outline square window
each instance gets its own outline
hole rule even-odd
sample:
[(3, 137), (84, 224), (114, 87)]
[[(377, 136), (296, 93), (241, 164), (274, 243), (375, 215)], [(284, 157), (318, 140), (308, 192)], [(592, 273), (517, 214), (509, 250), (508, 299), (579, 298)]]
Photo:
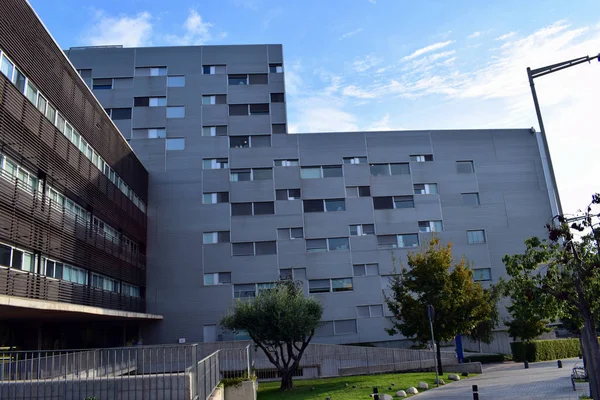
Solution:
[(476, 281), (489, 281), (492, 279), (491, 274), (491, 269), (489, 268), (484, 268), (480, 269), (474, 269), (473, 272), (473, 280)]
[(250, 115), (269, 115), (269, 112), (270, 108), (268, 103), (263, 103), (265, 104), (251, 104), (249, 105), (249, 109)]
[(358, 187), (354, 186), (356, 187), (346, 187), (346, 197), (350, 198), (353, 197), (358, 197)]
[(366, 274), (365, 265), (361, 264), (359, 265), (353, 265), (353, 275), (356, 276), (366, 276)]
[(325, 239), (306, 239), (306, 251), (309, 252), (326, 252), (327, 250), (327, 240)]
[(458, 173), (469, 174), (474, 173), (474, 168), (473, 161), (457, 161), (456, 163), (457, 171)]
[(358, 186), (359, 196), (360, 197), (369, 197), (371, 196), (370, 187), (368, 186), (360, 186), (359, 188)]
[(169, 118), (184, 118), (185, 116), (185, 107), (183, 106), (174, 106), (172, 107), (167, 107), (166, 110), (166, 117)]
[(349, 242), (348, 238), (329, 238), (328, 241), (328, 247), (329, 251), (345, 251), (349, 250)]
[(229, 138), (230, 144), (230, 148), (249, 148), (250, 146), (250, 141), (249, 136), (230, 136)]
[(283, 103), (284, 101), (284, 93), (271, 93), (271, 103)]
[(257, 242), (255, 243), (256, 251), (256, 255), (273, 255), (277, 254), (277, 249), (276, 242), (274, 241), (268, 241), (264, 242)]
[(341, 166), (325, 166), (321, 169), (323, 169), (323, 176), (324, 178), (335, 177), (342, 177), (343, 175)]
[(231, 203), (231, 215), (234, 216), (251, 216), (252, 214), (252, 203)]
[(291, 228), (290, 231), (290, 235), (291, 239), (297, 239), (302, 238), (304, 237), (303, 232), (303, 228)]
[(254, 205), (254, 215), (273, 215), (274, 213), (274, 202), (255, 202)]
[(168, 76), (167, 79), (167, 87), (184, 87), (185, 85), (185, 76)]
[(328, 279), (322, 279), (320, 280), (309, 280), (309, 293), (326, 293), (330, 292), (330, 280)]
[(379, 274), (378, 263), (373, 263), (371, 264), (366, 264), (366, 271), (368, 276), (380, 275)]
[(166, 149), (167, 151), (178, 150), (184, 150), (185, 146), (185, 139), (183, 138), (169, 138), (171, 139), (166, 139)]
[(461, 194), (462, 200), (462, 204), (466, 206), (476, 206), (480, 205), (479, 193), (463, 193)]
[(370, 316), (373, 317), (381, 317), (384, 315), (383, 312), (383, 305), (379, 304), (377, 305), (371, 305), (370, 308)]
[(272, 180), (273, 178), (272, 169), (270, 168), (259, 168), (257, 169), (253, 169), (253, 180), (257, 181), (260, 180)]
[(469, 230), (471, 231), (467, 231), (467, 235), (468, 243), (471, 244), (479, 244), (486, 243), (486, 239), (485, 232), (484, 230)]
[(301, 197), (301, 190), (299, 189), (288, 189), (288, 195), (289, 199), (300, 199)]
[(329, 212), (336, 211), (345, 211), (345, 199), (325, 199), (325, 211)]
[(399, 163), (395, 164), (390, 164), (391, 170), (391, 175), (409, 175), (410, 173), (410, 168), (408, 163)]
[(272, 133), (275, 134), (283, 134), (287, 133), (287, 128), (286, 124), (272, 124)]
[(222, 272), (218, 274), (219, 282), (221, 284), (227, 284), (231, 283), (231, 273), (229, 272)]
[(358, 318), (369, 318), (370, 316), (369, 306), (357, 306), (357, 314)]
[(383, 176), (390, 175), (390, 168), (389, 164), (371, 164), (370, 168), (370, 172), (372, 176)]

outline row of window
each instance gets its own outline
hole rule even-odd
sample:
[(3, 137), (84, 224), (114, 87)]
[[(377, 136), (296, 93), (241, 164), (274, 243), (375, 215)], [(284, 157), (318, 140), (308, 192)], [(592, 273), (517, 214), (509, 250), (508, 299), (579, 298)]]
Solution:
[[(168, 70), (166, 66), (152, 66), (148, 67), (135, 67), (134, 72), (134, 76), (138, 77), (145, 76), (149, 76), (153, 77), (158, 76), (167, 76)], [(202, 65), (202, 74), (226, 74), (226, 64), (217, 64), (215, 65)], [(269, 73), (283, 73), (283, 65), (280, 63), (269, 63)], [(78, 71), (83, 78), (91, 78), (91, 69), (79, 69)], [(249, 74), (252, 75), (267, 75), (265, 74)], [(232, 76), (246, 76), (244, 75), (229, 75)]]
[[(95, 90), (126, 89), (133, 88), (133, 78), (94, 78), (92, 81), (92, 89)], [(181, 75), (175, 75), (173, 76), (167, 76), (166, 85), (168, 87), (185, 87), (185, 76)], [(82, 77), (91, 76), (91, 70), (78, 70), (78, 71)], [(83, 71), (90, 71), (86, 72)]]
[(5, 53), (0, 50), (1, 59), (0, 62), (0, 70), (50, 122), (54, 124), (61, 133), (102, 172), (141, 210), (146, 213), (146, 205), (133, 191), (114, 171), (102, 158), (97, 151), (93, 149), (56, 108), (42, 94), (36, 87), (15, 65), (6, 55)]
[(36, 273), (45, 276), (71, 282), (117, 293), (121, 293), (128, 296), (137, 297), (141, 296), (140, 287), (123, 282), (116, 279), (51, 259), (45, 256), (41, 256), (39, 266), (37, 264), (38, 256), (30, 252), (4, 244), (0, 243), (0, 265), (14, 269), (32, 273)]
[[(240, 136), (233, 137), (230, 141), (230, 148), (239, 148), (250, 147), (251, 142), (253, 147), (271, 147), (271, 140), (269, 135), (254, 135), (252, 136)], [(136, 128), (132, 129), (132, 139), (158, 139), (167, 138), (167, 130), (163, 127), (155, 128)], [(219, 126), (202, 126), (202, 136), (228, 136), (227, 125), (221, 125)], [(272, 124), (272, 133), (277, 134), (286, 133), (286, 124)], [(173, 117), (175, 110), (169, 108), (169, 115)], [(131, 113), (125, 114), (126, 119), (131, 119)], [(118, 109), (108, 109), (109, 115)], [(174, 138), (177, 139), (184, 139), (182, 138)], [(186, 115), (180, 113), (179, 115)]]
[(353, 282), (352, 278), (337, 278), (335, 279), (324, 279), (310, 280), (308, 281), (309, 289), (309, 293), (321, 293), (338, 292), (353, 291)]

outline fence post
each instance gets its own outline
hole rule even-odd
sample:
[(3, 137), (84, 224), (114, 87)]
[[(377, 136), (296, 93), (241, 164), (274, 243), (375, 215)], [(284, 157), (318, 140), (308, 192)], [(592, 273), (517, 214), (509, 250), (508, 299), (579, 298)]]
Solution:
[(250, 346), (249, 344), (246, 348), (247, 360), (247, 375), (249, 379), (251, 375), (250, 358)]

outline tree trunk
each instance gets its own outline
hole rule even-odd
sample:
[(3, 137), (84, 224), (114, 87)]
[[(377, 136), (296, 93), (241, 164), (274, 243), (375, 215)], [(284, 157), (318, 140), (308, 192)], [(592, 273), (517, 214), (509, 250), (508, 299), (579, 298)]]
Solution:
[(582, 330), (582, 340), (584, 343), (587, 350), (588, 358), (585, 362), (589, 381), (590, 397), (594, 399), (600, 399), (600, 349), (594, 326), (593, 319), (589, 313), (584, 319), (584, 326)]
[(438, 373), (440, 376), (443, 375), (443, 370), (442, 366), (441, 353), (440, 344), (438, 341), (436, 344), (437, 361), (437, 365)]
[(293, 383), (292, 379), (293, 371), (289, 370), (287, 371), (282, 371), (282, 376), (280, 390), (282, 391), (291, 390), (293, 387)]

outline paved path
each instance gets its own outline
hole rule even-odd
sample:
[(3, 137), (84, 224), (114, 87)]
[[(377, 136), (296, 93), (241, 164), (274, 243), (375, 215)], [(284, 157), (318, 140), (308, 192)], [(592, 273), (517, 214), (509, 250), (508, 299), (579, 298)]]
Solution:
[(494, 364), (484, 367), (484, 373), (478, 376), (452, 383), (442, 387), (432, 389), (415, 397), (415, 400), (437, 399), (452, 400), (467, 400), (472, 399), (472, 385), (476, 383), (479, 387), (479, 400), (499, 400), (520, 398), (529, 399), (563, 399), (576, 400), (581, 395), (589, 393), (587, 383), (576, 383), (577, 391), (573, 391), (570, 379), (571, 370), (577, 359), (563, 360), (563, 369), (558, 369), (556, 361), (531, 363), (529, 369), (524, 369), (523, 363)]

